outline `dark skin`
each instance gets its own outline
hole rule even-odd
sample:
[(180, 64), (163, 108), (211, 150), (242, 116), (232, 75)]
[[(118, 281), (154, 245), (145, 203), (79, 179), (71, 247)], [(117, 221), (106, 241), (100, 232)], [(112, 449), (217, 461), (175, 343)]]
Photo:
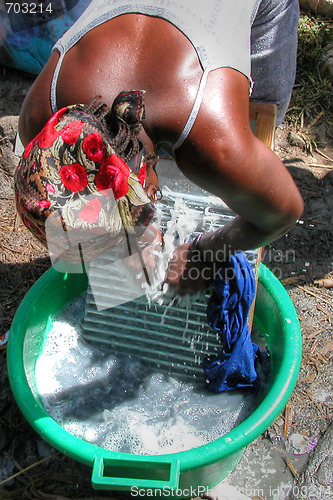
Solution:
[[(297, 187), (283, 164), (273, 152), (252, 134), (249, 122), (248, 80), (242, 73), (230, 68), (219, 68), (209, 74), (200, 111), (189, 136), (174, 156), (180, 170), (192, 181), (209, 192), (223, 199), (238, 215), (233, 221), (218, 231), (203, 235), (199, 245), (200, 251), (208, 255), (206, 267), (211, 265), (218, 250), (224, 247), (230, 253), (259, 247), (267, 244), (287, 232), (303, 213), (303, 202)], [(202, 69), (192, 44), (178, 29), (163, 19), (136, 14), (126, 14), (109, 21), (90, 31), (67, 53), (62, 64), (57, 86), (57, 108), (76, 103), (88, 103), (97, 95), (110, 107), (121, 90), (145, 89), (146, 118), (143, 123), (141, 138), (150, 153), (161, 145), (169, 152), (181, 133), (192, 108), (202, 73)], [(23, 104), (19, 121), (19, 131), (24, 145), (34, 138), (52, 115), (50, 104), (50, 88), (52, 75), (59, 56), (56, 50), (34, 83)], [(166, 281), (175, 287), (176, 292), (182, 294), (205, 288), (212, 277), (208, 274), (194, 280), (187, 277), (191, 268), (198, 265), (191, 257), (191, 243), (186, 243), (176, 250), (167, 270)], [(154, 169), (150, 166), (147, 180), (152, 186), (149, 193), (152, 197), (158, 181)]]

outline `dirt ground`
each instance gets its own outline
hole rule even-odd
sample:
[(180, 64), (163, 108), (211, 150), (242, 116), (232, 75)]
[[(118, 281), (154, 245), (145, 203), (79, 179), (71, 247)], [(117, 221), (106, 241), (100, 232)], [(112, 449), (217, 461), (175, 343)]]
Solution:
[[(319, 149), (311, 155), (304, 151), (300, 140), (285, 123), (277, 130), (276, 151), (287, 167), (297, 183), (305, 201), (305, 211), (302, 218), (290, 232), (266, 248), (264, 262), (284, 284), (290, 295), (299, 317), (304, 342), (302, 366), (296, 387), (285, 410), (268, 430), (263, 438), (278, 442), (284, 447), (293, 446), (292, 436), (299, 434), (315, 440), (324, 434), (333, 418), (333, 339), (332, 335), (333, 311), (332, 301), (333, 289), (324, 287), (333, 277), (332, 257), (333, 235), (333, 131), (322, 125), (319, 119), (314, 128)], [(90, 470), (57, 452), (43, 441), (30, 427), (22, 416), (11, 393), (6, 372), (6, 351), (5, 346), (0, 350), (0, 499), (21, 499), (112, 498), (108, 494), (94, 491), (90, 485)], [(47, 253), (30, 235), (16, 216), (13, 187), (13, 171), (16, 159), (11, 151), (21, 103), (33, 80), (15, 71), (0, 67), (0, 335), (4, 335), (9, 329), (16, 310), (27, 291), (50, 265)], [(296, 480), (302, 470), (298, 464), (289, 459), (286, 463)]]

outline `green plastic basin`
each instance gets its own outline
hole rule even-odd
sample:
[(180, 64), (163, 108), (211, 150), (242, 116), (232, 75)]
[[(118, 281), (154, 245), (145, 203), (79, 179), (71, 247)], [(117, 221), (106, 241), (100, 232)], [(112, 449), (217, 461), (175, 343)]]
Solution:
[(192, 497), (194, 492), (200, 494), (220, 482), (232, 471), (239, 461), (245, 448), (269, 427), (282, 411), (288, 400), (295, 385), (301, 363), (301, 333), (296, 313), (289, 296), (280, 282), (262, 263), (259, 269), (259, 280), (254, 322), (265, 337), (271, 354), (272, 370), (268, 393), (252, 414), (230, 432), (209, 444), (189, 450), (172, 454), (144, 456), (110, 451), (84, 441), (68, 433), (46, 413), (34, 383), (34, 372), (37, 359), (41, 352), (50, 323), (49, 318), (60, 312), (87, 287), (87, 277), (83, 274), (65, 274), (57, 272), (52, 268), (45, 273), (28, 292), (18, 309), (12, 324), (7, 351), (9, 379), (14, 396), (23, 414), (32, 427), (50, 444), (73, 459), (92, 467), (92, 486), (97, 489), (128, 492), (133, 496), (173, 496), (179, 498)]

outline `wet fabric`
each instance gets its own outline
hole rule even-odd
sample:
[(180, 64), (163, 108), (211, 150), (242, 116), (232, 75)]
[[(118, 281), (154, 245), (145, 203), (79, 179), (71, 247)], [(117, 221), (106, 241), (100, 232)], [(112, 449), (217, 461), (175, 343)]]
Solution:
[[(15, 173), (15, 190), (18, 211), (25, 225), (49, 250), (51, 243), (58, 247), (63, 245), (64, 260), (71, 262), (71, 254), (67, 247), (75, 246), (75, 261), (77, 254), (77, 244), (88, 241), (91, 258), (100, 253), (109, 246), (116, 244), (129, 233), (137, 232), (148, 224), (153, 213), (153, 206), (143, 187), (145, 167), (145, 156), (142, 145), (138, 138), (144, 111), (144, 91), (124, 91), (115, 99), (112, 109), (105, 111), (105, 124), (108, 123), (109, 136), (100, 120), (83, 105), (74, 105), (63, 108), (53, 115), (39, 134), (27, 145)], [(136, 158), (140, 159), (136, 175), (129, 166), (132, 159), (135, 163)], [(65, 231), (66, 238), (61, 237)]]
[(252, 341), (248, 324), (248, 316), (251, 305), (254, 299), (256, 287), (254, 273), (244, 253), (238, 253), (230, 257), (230, 261), (221, 267), (214, 281), (214, 290), (208, 302), (207, 309), (207, 316), (209, 325), (219, 333), (222, 345), (221, 352), (217, 355), (205, 358), (202, 363), (206, 376), (209, 389), (214, 392), (219, 392), (253, 386), (257, 378), (257, 373), (255, 367), (255, 361), (258, 348)]

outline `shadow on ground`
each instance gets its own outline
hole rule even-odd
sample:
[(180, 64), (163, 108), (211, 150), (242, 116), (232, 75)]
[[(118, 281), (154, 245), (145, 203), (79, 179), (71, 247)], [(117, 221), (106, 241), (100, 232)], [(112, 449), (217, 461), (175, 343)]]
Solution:
[(332, 271), (333, 227), (333, 171), (329, 171), (324, 177), (318, 178), (308, 169), (302, 166), (302, 162), (294, 159), (285, 161), (286, 166), (294, 179), (303, 197), (305, 209), (300, 221), (285, 235), (266, 247), (263, 262), (276, 274), (279, 279), (294, 278), (296, 282), (311, 283), (315, 280), (322, 278)]

